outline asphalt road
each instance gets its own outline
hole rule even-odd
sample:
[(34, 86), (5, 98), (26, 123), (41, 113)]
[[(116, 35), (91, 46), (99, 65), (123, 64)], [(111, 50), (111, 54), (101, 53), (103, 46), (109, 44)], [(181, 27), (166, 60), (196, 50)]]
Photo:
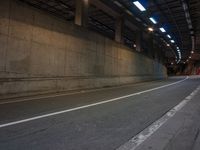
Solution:
[[(76, 94), (45, 98), (10, 103), (4, 104), (0, 104), (0, 150), (113, 150), (124, 144), (135, 135), (147, 127), (180, 102), (194, 90), (200, 83), (200, 78), (190, 78), (181, 82), (176, 83), (176, 82), (184, 79), (186, 77), (181, 77), (160, 81), (156, 81), (137, 84), (88, 92)], [(124, 98), (122, 96), (124, 96), (143, 91), (163, 86), (170, 84), (172, 85), (156, 89)], [(52, 113), (63, 111), (64, 109), (65, 112), (53, 115)], [(66, 110), (79, 107), (80, 109), (71, 110), (67, 112)], [(23, 122), (18, 122), (16, 121), (32, 118)], [(44, 116), (40, 118), (34, 118), (32, 117)], [(13, 124), (5, 125), (5, 124), (13, 122)], [(89, 106), (83, 109), (82, 106)], [(103, 101), (107, 101), (106, 103), (100, 103)], [(90, 104), (95, 104), (94, 106), (90, 106)], [(113, 99), (113, 101), (109, 101), (107, 100)], [(115, 99), (119, 97), (123, 98)]]

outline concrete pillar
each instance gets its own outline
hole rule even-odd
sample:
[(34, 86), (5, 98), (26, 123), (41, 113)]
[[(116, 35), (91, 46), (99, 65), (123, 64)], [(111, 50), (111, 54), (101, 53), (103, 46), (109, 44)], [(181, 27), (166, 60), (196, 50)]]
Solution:
[(116, 19), (115, 26), (115, 41), (122, 43), (123, 41), (122, 37), (123, 39), (123, 28), (124, 22), (123, 17), (120, 17)]
[(140, 31), (139, 30), (136, 34), (136, 44), (135, 42), (136, 46), (136, 51), (141, 52), (142, 50), (142, 32)]
[(76, 4), (75, 19), (75, 24), (81, 26), (87, 27), (88, 25), (88, 14), (89, 4), (89, 0), (76, 0)]
[[(148, 56), (155, 59), (157, 61), (160, 59), (158, 58), (159, 56), (158, 57), (157, 47), (156, 47), (153, 35), (153, 33), (149, 33), (149, 36), (148, 41), (150, 42), (149, 45), (150, 43), (148, 51)], [(160, 44), (158, 48), (159, 50), (160, 46)]]

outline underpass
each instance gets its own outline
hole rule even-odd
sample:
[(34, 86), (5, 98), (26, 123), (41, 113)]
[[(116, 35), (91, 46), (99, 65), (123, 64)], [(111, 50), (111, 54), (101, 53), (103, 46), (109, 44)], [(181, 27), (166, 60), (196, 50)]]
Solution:
[(200, 2), (196, 0), (137, 0), (17, 0), (0, 0), (0, 150), (137, 150), (199, 150), (200, 145), (199, 126), (200, 105), (199, 101), (200, 93), (200, 78), (199, 74), (200, 62), (200, 33), (199, 10)]

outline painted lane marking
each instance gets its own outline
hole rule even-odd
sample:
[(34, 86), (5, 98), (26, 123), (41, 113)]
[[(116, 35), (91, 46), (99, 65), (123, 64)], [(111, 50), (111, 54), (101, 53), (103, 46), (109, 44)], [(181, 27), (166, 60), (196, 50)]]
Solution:
[(69, 109), (60, 111), (47, 114), (42, 115), (29, 118), (17, 121), (15, 121), (3, 124), (0, 125), (0, 128), (6, 127), (14, 125), (23, 123), (44, 118), (57, 115), (69, 112), (78, 110), (91, 107), (107, 103), (115, 101), (122, 99), (123, 99), (134, 96), (145, 93), (153, 91), (167, 87), (180, 83), (188, 79), (190, 77), (186, 77), (185, 79), (169, 84), (154, 88), (131, 94), (119, 97), (108, 100), (103, 101), (95, 103), (82, 106)]
[(163, 116), (158, 120), (153, 123), (131, 139), (126, 143), (118, 148), (116, 149), (119, 150), (134, 150), (140, 145), (155, 132), (164, 124), (171, 118), (180, 110), (190, 101), (191, 101), (194, 96), (200, 91), (200, 85), (198, 88), (193, 91), (193, 92), (177, 105), (169, 111)]

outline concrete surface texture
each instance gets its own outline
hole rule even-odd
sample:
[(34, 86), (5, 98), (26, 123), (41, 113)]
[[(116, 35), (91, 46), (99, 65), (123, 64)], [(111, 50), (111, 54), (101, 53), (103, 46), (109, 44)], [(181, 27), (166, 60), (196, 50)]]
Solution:
[(119, 85), (129, 83), (166, 77), (166, 70), (163, 65), (138, 53), (134, 52), (130, 49), (96, 33), (75, 25), (72, 23), (68, 23), (63, 20), (50, 15), (21, 3), (15, 0), (1, 0), (0, 3), (0, 97), (4, 98), (9, 95), (28, 95), (33, 93), (54, 92), (90, 88)]

